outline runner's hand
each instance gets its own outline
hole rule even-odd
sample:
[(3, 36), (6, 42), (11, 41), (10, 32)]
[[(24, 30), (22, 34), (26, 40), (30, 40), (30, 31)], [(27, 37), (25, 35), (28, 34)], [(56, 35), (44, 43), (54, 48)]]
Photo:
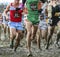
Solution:
[(9, 16), (6, 16), (6, 20), (7, 22), (9, 18), (7, 17)]

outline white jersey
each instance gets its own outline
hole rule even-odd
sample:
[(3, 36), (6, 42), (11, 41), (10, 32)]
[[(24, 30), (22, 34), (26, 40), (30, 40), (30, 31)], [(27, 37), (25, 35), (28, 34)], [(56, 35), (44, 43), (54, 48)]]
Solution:
[(49, 4), (46, 2), (45, 2), (42, 7), (43, 10), (42, 13), (45, 13), (46, 6)]
[(40, 20), (39, 27), (40, 29), (44, 29), (43, 30), (48, 28), (48, 25), (45, 18), (44, 20)]

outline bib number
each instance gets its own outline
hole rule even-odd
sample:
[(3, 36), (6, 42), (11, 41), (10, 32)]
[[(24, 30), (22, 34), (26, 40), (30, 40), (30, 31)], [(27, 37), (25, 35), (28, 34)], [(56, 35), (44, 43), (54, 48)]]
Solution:
[(37, 5), (34, 1), (33, 3), (30, 3), (30, 7), (32, 11), (38, 10), (37, 9)]
[(15, 18), (19, 18), (20, 16), (21, 15), (17, 12), (15, 12), (14, 16)]

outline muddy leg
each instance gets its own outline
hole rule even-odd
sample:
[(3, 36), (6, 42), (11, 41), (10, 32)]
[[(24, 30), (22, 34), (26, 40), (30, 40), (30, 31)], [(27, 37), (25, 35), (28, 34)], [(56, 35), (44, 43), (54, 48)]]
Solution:
[(54, 28), (56, 27), (52, 27), (50, 30), (50, 34), (48, 36), (47, 45), (46, 49), (50, 48), (49, 47), (49, 44), (51, 39), (54, 32)]

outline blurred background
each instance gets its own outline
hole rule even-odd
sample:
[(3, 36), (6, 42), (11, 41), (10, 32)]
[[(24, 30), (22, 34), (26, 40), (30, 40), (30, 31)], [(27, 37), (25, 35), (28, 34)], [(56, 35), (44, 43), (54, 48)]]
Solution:
[[(13, 2), (13, 0), (0, 0), (0, 13), (3, 13), (4, 10), (9, 3)], [(19, 1), (22, 2), (22, 0)]]

